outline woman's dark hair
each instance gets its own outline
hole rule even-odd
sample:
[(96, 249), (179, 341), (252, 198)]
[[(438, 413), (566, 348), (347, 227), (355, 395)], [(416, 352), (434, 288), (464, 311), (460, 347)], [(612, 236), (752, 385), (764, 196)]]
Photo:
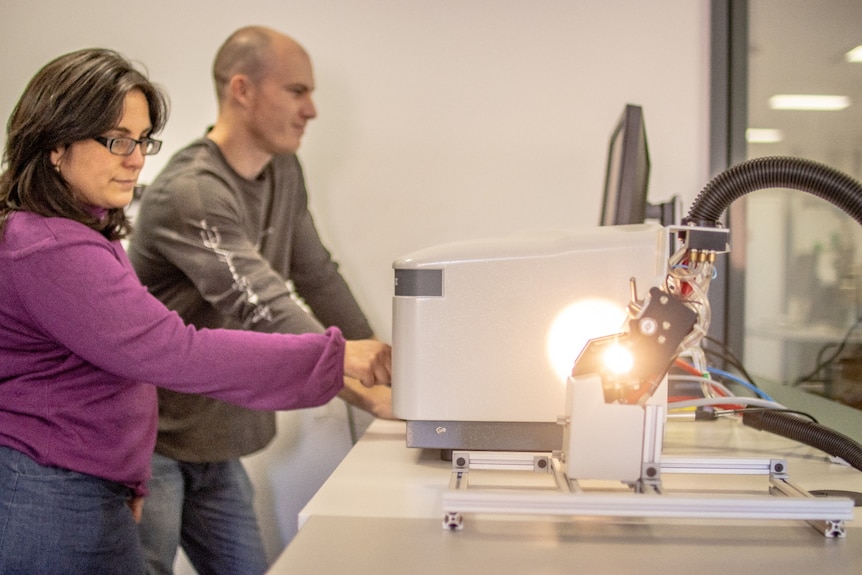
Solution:
[(29, 82), (8, 121), (6, 146), (3, 158), (4, 171), (0, 178), (0, 235), (12, 211), (28, 211), (50, 217), (63, 217), (79, 221), (113, 240), (125, 237), (131, 229), (124, 208), (109, 209), (106, 215), (95, 214), (73, 196), (72, 191), (51, 163), (51, 151), (72, 143), (100, 136), (116, 127), (122, 119), (126, 94), (139, 89), (147, 99), (153, 135), (164, 127), (167, 118), (168, 106), (166, 96), (126, 59), (115, 51), (103, 49), (86, 49), (60, 56), (43, 67)]

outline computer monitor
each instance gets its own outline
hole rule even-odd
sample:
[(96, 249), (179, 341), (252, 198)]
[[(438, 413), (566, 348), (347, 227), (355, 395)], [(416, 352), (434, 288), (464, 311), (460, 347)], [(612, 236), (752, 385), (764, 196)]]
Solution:
[(646, 220), (648, 210), (647, 193), (650, 168), (650, 161), (642, 108), (637, 105), (627, 104), (610, 138), (602, 209), (600, 221), (601, 225), (620, 225), (642, 223)]

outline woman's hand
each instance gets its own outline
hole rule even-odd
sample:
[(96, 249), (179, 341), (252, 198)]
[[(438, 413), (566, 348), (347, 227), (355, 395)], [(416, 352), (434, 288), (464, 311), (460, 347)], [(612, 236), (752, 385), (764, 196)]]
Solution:
[(364, 340), (346, 340), (344, 363), (345, 376), (359, 380), (364, 386), (369, 387), (376, 385), (389, 385), (391, 381), (391, 346), (377, 340), (368, 339)]
[(133, 518), (136, 523), (140, 523), (142, 517), (142, 513), (144, 502), (144, 497), (140, 496), (136, 496), (129, 499), (127, 503), (132, 512)]
[(386, 419), (396, 419), (393, 413), (392, 402), (392, 391), (391, 387), (384, 385), (379, 385), (371, 387), (366, 387), (353, 378), (345, 377), (345, 387), (339, 392), (338, 396), (350, 404), (363, 410), (377, 418)]

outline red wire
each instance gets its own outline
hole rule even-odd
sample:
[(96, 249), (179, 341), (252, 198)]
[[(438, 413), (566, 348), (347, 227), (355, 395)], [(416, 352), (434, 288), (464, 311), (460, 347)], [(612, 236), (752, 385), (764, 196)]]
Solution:
[(699, 377), (704, 377), (704, 374), (696, 369), (696, 368), (687, 362), (677, 357), (674, 361), (675, 366), (686, 371), (690, 374)]

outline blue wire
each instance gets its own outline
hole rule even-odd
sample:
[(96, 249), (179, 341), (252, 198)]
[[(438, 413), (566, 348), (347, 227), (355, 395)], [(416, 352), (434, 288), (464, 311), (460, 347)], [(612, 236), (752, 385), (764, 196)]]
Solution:
[(770, 401), (775, 401), (771, 397), (762, 390), (750, 383), (730, 373), (717, 368), (708, 367), (707, 371), (711, 373), (731, 380), (745, 387), (763, 399)]

